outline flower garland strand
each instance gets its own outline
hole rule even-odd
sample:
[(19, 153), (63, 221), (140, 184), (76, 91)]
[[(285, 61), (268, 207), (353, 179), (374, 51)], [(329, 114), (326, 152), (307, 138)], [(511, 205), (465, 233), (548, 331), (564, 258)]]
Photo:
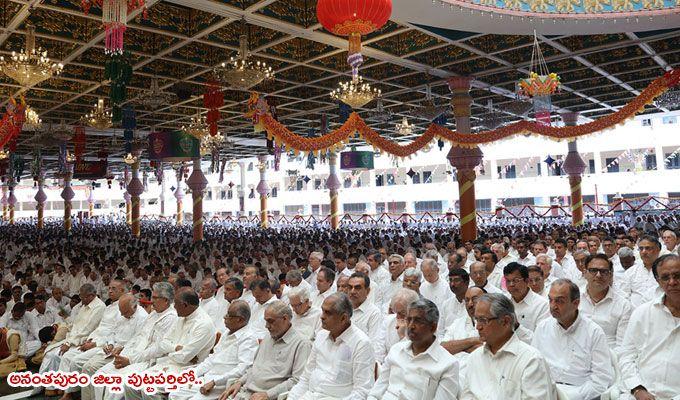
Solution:
[(296, 152), (316, 152), (341, 148), (356, 134), (381, 151), (400, 157), (407, 157), (424, 148), (435, 138), (440, 138), (462, 147), (471, 147), (504, 139), (520, 134), (530, 133), (551, 138), (555, 140), (571, 140), (611, 128), (628, 120), (640, 112), (658, 96), (670, 88), (680, 84), (680, 69), (674, 69), (653, 81), (638, 96), (615, 113), (585, 124), (574, 126), (554, 127), (527, 121), (521, 121), (490, 131), (486, 131), (474, 134), (464, 134), (452, 131), (443, 126), (431, 124), (426, 131), (411, 143), (402, 145), (385, 138), (369, 127), (359, 115), (354, 113), (337, 129), (319, 137), (307, 138), (292, 132), (268, 114), (253, 116), (266, 131), (269, 138), (274, 137), (288, 149)]

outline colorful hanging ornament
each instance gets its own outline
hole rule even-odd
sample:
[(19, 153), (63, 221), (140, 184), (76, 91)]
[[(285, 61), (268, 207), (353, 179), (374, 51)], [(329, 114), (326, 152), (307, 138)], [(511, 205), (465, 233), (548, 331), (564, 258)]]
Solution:
[(132, 68), (127, 54), (120, 53), (116, 53), (106, 62), (105, 71), (105, 79), (110, 79), (110, 99), (112, 110), (112, 122), (120, 122), (122, 117), (121, 112), (121, 106), (127, 99), (127, 87), (132, 77)]
[(548, 126), (552, 123), (550, 115), (551, 107), (551, 95), (557, 92), (560, 86), (560, 79), (557, 74), (549, 72), (547, 65), (541, 51), (536, 31), (534, 31), (534, 40), (530, 67), (530, 71), (528, 77), (523, 79), (518, 82), (518, 95), (532, 98), (533, 102), (536, 121), (541, 124)]
[(206, 91), (203, 96), (204, 105), (208, 110), (206, 120), (209, 130), (211, 136), (215, 136), (218, 132), (218, 128), (217, 124), (220, 118), (219, 108), (223, 107), (224, 101), (224, 94), (216, 81), (210, 80), (206, 85)]
[(74, 153), (77, 161), (81, 161), (85, 150), (86, 142), (86, 137), (84, 127), (79, 126), (74, 129), (75, 134), (73, 138), (74, 146)]
[(139, 8), (143, 8), (143, 17), (146, 18), (146, 6), (144, 0), (82, 0), (81, 5), (83, 10), (87, 15), (92, 6), (97, 6), (102, 8), (102, 22), (106, 33), (105, 40), (105, 52), (108, 54), (121, 54), (123, 51), (124, 34), (126, 30), (127, 26), (128, 13), (133, 11)]

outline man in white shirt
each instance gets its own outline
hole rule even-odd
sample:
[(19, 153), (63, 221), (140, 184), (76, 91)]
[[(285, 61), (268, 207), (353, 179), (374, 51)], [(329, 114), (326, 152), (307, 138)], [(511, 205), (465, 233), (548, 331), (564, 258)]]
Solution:
[(438, 310), (443, 310), (444, 303), (453, 296), (448, 283), (448, 282), (440, 278), (439, 267), (436, 261), (429, 259), (424, 259), (421, 264), (421, 269), (425, 282), (422, 283), (420, 287), (420, 294), (437, 305)]
[(477, 286), (485, 289), (486, 293), (501, 293), (500, 289), (489, 282), (487, 278), (489, 273), (488, 272), (485, 263), (477, 261), (470, 265), (470, 277), (472, 281), (471, 285)]
[(403, 287), (405, 265), (404, 258), (398, 254), (393, 254), (388, 257), (388, 269), (390, 276), (387, 286), (384, 287), (383, 300), (384, 301), (381, 310), (386, 311), (389, 306), (389, 302), (397, 291)]
[(309, 294), (314, 290), (310, 284), (306, 280), (302, 279), (302, 275), (299, 270), (296, 269), (286, 272), (286, 285), (283, 290), (282, 300), (287, 302), (288, 300), (289, 291), (293, 289), (298, 287), (302, 288), (306, 288)]
[(53, 287), (52, 292), (50, 298), (46, 302), (46, 307), (51, 309), (58, 316), (63, 319), (67, 318), (71, 310), (70, 304), (70, 299), (63, 295), (63, 290), (59, 287)]
[(22, 302), (18, 302), (13, 305), (11, 311), (5, 313), (0, 319), (0, 328), (5, 328), (9, 330), (13, 330), (19, 333), (21, 339), (20, 356), (30, 357), (34, 355), (41, 345), (39, 338), (39, 332), (40, 328), (36, 318), (31, 312), (26, 312), (26, 305)]
[[(557, 265), (552, 258), (546, 254), (539, 254), (536, 258), (536, 265), (542, 269), (545, 281), (545, 285), (550, 286), (554, 280), (566, 277), (562, 270), (558, 263)], [(553, 268), (556, 264), (560, 269)]]
[(78, 266), (74, 264), (70, 266), (69, 270), (70, 272), (67, 279), (66, 288), (67, 292), (71, 295), (78, 293), (79, 289), (82, 285), (86, 283), (86, 277), (82, 275), (79, 271)]
[(489, 293), (481, 296), (477, 301), (475, 312), (476, 328), (485, 344), (472, 352), (468, 358), (467, 371), (462, 385), (463, 390), (459, 400), (486, 400), (490, 399), (519, 400), (528, 399), (557, 400), (556, 390), (551, 378), (549, 367), (539, 351), (520, 340), (514, 332), (516, 322), (513, 304), (506, 296), (496, 293)]
[(54, 288), (59, 288), (63, 290), (67, 290), (68, 276), (65, 272), (64, 266), (60, 264), (54, 264), (53, 269), (54, 270), (52, 278), (52, 291), (54, 291)]
[(299, 286), (291, 289), (288, 293), (289, 304), (293, 311), (292, 325), (298, 332), (302, 336), (312, 341), (321, 327), (321, 321), (320, 319), (321, 311), (318, 307), (313, 307), (309, 299), (309, 293), (308, 288)]
[(365, 399), (374, 382), (373, 375), (375, 362), (370, 340), (363, 331), (351, 324), (352, 305), (345, 293), (338, 293), (330, 296), (323, 301), (321, 320), (323, 329), (315, 340), (304, 372), (297, 383), (290, 391), (289, 398), (303, 400), (315, 400), (321, 398), (329, 400), (341, 399), (356, 400)]
[(353, 313), (351, 317), (352, 324), (363, 331), (371, 340), (373, 345), (374, 354), (379, 354), (381, 345), (380, 344), (383, 340), (383, 315), (377, 306), (366, 301), (370, 290), (372, 290), (370, 278), (363, 273), (357, 272), (350, 277), (348, 284), (349, 292), (349, 298), (353, 307)]
[(543, 274), (543, 270), (538, 266), (535, 265), (528, 267), (529, 277), (528, 283), (532, 291), (547, 299), (548, 291), (545, 286), (545, 278)]
[(333, 293), (335, 292), (334, 286), (335, 278), (335, 273), (330, 269), (326, 267), (322, 267), (318, 269), (317, 276), (317, 282), (316, 289), (312, 295), (312, 307), (320, 308), (324, 300)]
[[(502, 269), (497, 266), (498, 258), (495, 253), (488, 249), (481, 252), (481, 260), (485, 266), (486, 271), (488, 275), (487, 278), (488, 282), (493, 286), (499, 289), (501, 288), (502, 282), (503, 273)], [(493, 292), (493, 290), (486, 290), (489, 292)]]
[(200, 300), (200, 306), (206, 314), (210, 316), (216, 329), (221, 332), (224, 331), (224, 324), (223, 320), (224, 314), (221, 314), (219, 310), (219, 304), (215, 295), (217, 287), (216, 283), (212, 277), (206, 277), (201, 282), (199, 294)]
[[(162, 339), (171, 330), (177, 319), (177, 313), (173, 306), (174, 298), (174, 288), (169, 282), (160, 282), (153, 285), (151, 300), (154, 310), (145, 320), (143, 324), (118, 355), (114, 355), (113, 361), (100, 368), (96, 373), (105, 374), (118, 374), (122, 376), (131, 373), (145, 371), (158, 358), (167, 354), (161, 350)], [(115, 400), (123, 399), (124, 393), (111, 393), (108, 388), (100, 387), (94, 387), (95, 399)], [(86, 363), (84, 369), (89, 368)]]
[(533, 332), (538, 324), (543, 320), (549, 318), (549, 310), (548, 301), (543, 297), (530, 290), (528, 282), (529, 274), (527, 267), (515, 262), (511, 262), (504, 268), (504, 275), (508, 291), (514, 306), (516, 316), (520, 324), (524, 327)]
[(517, 262), (522, 265), (528, 266), (535, 265), (536, 261), (535, 256), (528, 251), (528, 247), (526, 242), (522, 240), (518, 240), (516, 245), (517, 255)]
[[(157, 359), (155, 365), (146, 371), (150, 374), (156, 374), (162, 372), (176, 374), (201, 362), (208, 356), (215, 342), (217, 332), (211, 319), (199, 306), (199, 298), (192, 288), (184, 287), (176, 291), (174, 304), (178, 318), (174, 325), (160, 343), (160, 353), (166, 355)], [(125, 400), (137, 400), (142, 399), (142, 392), (125, 385)], [(157, 399), (163, 398), (164, 387), (157, 387), (157, 392), (152, 395), (143, 394), (144, 398)]]
[(500, 242), (502, 243), (496, 243), (491, 246), (491, 249), (497, 257), (498, 261), (495, 266), (502, 271), (505, 266), (511, 262), (516, 261), (516, 258), (509, 254), (506, 243)]
[(169, 399), (174, 400), (181, 400), (196, 399), (205, 400), (218, 398), (225, 390), (228, 382), (243, 375), (252, 364), (258, 345), (257, 339), (247, 325), (250, 318), (250, 309), (246, 301), (236, 300), (229, 305), (228, 311), (223, 320), (227, 329), (226, 333), (222, 335), (209, 356), (195, 368), (196, 377), (202, 379), (203, 385), (183, 388), (176, 392), (170, 394)]
[(554, 241), (553, 247), (555, 254), (555, 259), (554, 261), (560, 265), (564, 271), (566, 277), (571, 279), (580, 276), (580, 274), (576, 266), (575, 261), (572, 255), (568, 253), (567, 242), (565, 239), (559, 238)]
[(249, 324), (251, 329), (258, 339), (263, 339), (268, 334), (265, 326), (264, 313), (268, 304), (277, 300), (276, 296), (271, 291), (271, 285), (267, 279), (260, 279), (254, 281), (251, 285), (251, 290), (256, 302), (251, 308), (251, 318)]
[(586, 261), (586, 270), (585, 277), (589, 283), (581, 294), (580, 313), (599, 325), (605, 333), (610, 349), (619, 354), (632, 310), (630, 304), (612, 285), (614, 270), (611, 260), (604, 254), (589, 255)]
[(660, 255), (673, 254), (677, 255), (680, 248), (680, 241), (679, 241), (676, 233), (672, 230), (668, 229), (663, 232), (661, 237), (664, 244)]
[(390, 300), (385, 297), (387, 288), (390, 284), (391, 278), (390, 272), (386, 269), (382, 267), (382, 257), (379, 252), (373, 251), (368, 254), (367, 259), (367, 263), (370, 269), (368, 276), (370, 278), (371, 286), (370, 290), (372, 302), (382, 311), (384, 306)]
[[(109, 362), (114, 355), (120, 353), (128, 342), (138, 333), (140, 326), (142, 326), (147, 316), (146, 312), (142, 307), (138, 305), (138, 300), (134, 295), (127, 293), (120, 296), (117, 302), (119, 313), (114, 330), (109, 331), (109, 336), (104, 338), (97, 346), (78, 355), (70, 362), (69, 371), (82, 372), (89, 375), (93, 374), (99, 369)], [(82, 387), (81, 400), (92, 400), (94, 396), (93, 386)], [(79, 388), (75, 387), (67, 389), (61, 400), (66, 400), (72, 398), (72, 393), (77, 392)]]
[(46, 326), (48, 326), (59, 323), (61, 319), (53, 310), (47, 307), (46, 303), (46, 299), (44, 295), (40, 294), (35, 296), (35, 305), (33, 310), (31, 313), (35, 316), (39, 329), (41, 329)]
[(636, 400), (675, 399), (680, 392), (680, 381), (677, 377), (677, 373), (680, 369), (680, 358), (674, 349), (680, 348), (680, 258), (676, 255), (664, 255), (654, 264), (653, 271), (663, 294), (640, 306), (632, 312), (629, 324), (624, 338), (620, 362), (623, 388)]
[(305, 280), (310, 284), (313, 289), (317, 290), (317, 277), (318, 271), (321, 266), (321, 261), (322, 263), (324, 257), (323, 253), (319, 252), (310, 252), (308, 259), (309, 266), (311, 273)]
[(619, 288), (623, 295), (630, 301), (631, 305), (634, 309), (650, 300), (654, 299), (656, 290), (659, 286), (657, 281), (654, 277), (652, 270), (653, 263), (659, 256), (661, 249), (661, 245), (657, 239), (652, 236), (646, 235), (641, 237), (638, 243), (642, 265), (637, 264), (626, 270), (620, 283)]
[(549, 293), (550, 311), (553, 317), (541, 322), (534, 332), (532, 346), (540, 351), (550, 366), (551, 374), (557, 385), (571, 400), (590, 400), (603, 394), (614, 382), (614, 370), (611, 353), (603, 330), (591, 320), (579, 314), (580, 293), (578, 287), (568, 279), (558, 279), (552, 285)]
[(439, 331), (438, 336), (440, 338), (448, 326), (450, 326), (453, 321), (460, 317), (465, 316), (466, 309), (465, 296), (467, 290), (469, 286), (470, 277), (466, 270), (460, 268), (456, 268), (449, 271), (449, 288), (452, 294), (444, 303), (440, 312), (440, 319), (438, 327)]
[(422, 399), (435, 400), (457, 399), (460, 388), (458, 380), (458, 363), (439, 343), (436, 337), (439, 314), (435, 304), (427, 299), (419, 299), (409, 305), (407, 311), (407, 332), (408, 340), (404, 340), (394, 345), (387, 356), (380, 370), (376, 384), (370, 392), (368, 399), (375, 400)]
[(389, 308), (392, 313), (385, 316), (383, 323), (384, 339), (381, 348), (375, 355), (376, 360), (379, 364), (384, 362), (384, 358), (393, 345), (405, 338), (406, 334), (406, 318), (408, 305), (421, 297), (412, 289), (402, 288), (397, 291), (393, 297)]

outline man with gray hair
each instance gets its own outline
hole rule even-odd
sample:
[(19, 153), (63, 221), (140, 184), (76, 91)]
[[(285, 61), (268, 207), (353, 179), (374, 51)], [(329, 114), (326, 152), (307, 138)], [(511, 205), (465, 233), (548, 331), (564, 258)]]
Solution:
[(217, 399), (226, 388), (227, 384), (230, 380), (240, 376), (251, 366), (258, 346), (257, 339), (248, 326), (250, 315), (250, 308), (247, 302), (242, 300), (236, 300), (230, 303), (227, 314), (223, 317), (223, 322), (227, 329), (226, 333), (222, 335), (209, 356), (195, 368), (196, 377), (202, 379), (203, 385), (183, 388), (176, 392), (170, 394), (169, 399), (174, 400), (183, 400), (194, 399), (199, 400)]
[(444, 303), (453, 295), (448, 284), (444, 279), (440, 278), (439, 267), (436, 261), (428, 258), (422, 261), (421, 268), (425, 282), (422, 283), (420, 287), (420, 294), (427, 299), (435, 303), (438, 309), (443, 309)]
[(509, 298), (499, 293), (487, 293), (478, 298), (474, 313), (475, 325), (480, 337), (485, 344), (472, 352), (467, 360), (467, 368), (462, 385), (463, 390), (459, 400), (512, 399), (528, 399), (557, 400), (556, 390), (551, 378), (548, 365), (538, 350), (521, 341), (515, 333), (516, 318), (513, 304)]
[(299, 286), (291, 289), (288, 293), (288, 301), (293, 311), (292, 324), (300, 335), (313, 341), (317, 333), (321, 328), (321, 311), (318, 307), (313, 307), (309, 298), (309, 290), (305, 287)]
[(407, 312), (407, 333), (408, 339), (395, 344), (389, 352), (381, 368), (377, 381), (369, 395), (368, 400), (429, 399), (437, 400), (457, 399), (459, 394), (458, 369), (458, 363), (441, 345), (436, 338), (437, 326), (439, 318), (439, 313), (435, 304), (427, 299), (419, 299), (408, 305)]
[(323, 253), (316, 251), (309, 253), (308, 259), (309, 267), (311, 272), (309, 276), (305, 280), (310, 284), (313, 289), (317, 290), (317, 275), (322, 262), (324, 257)]
[[(113, 360), (96, 371), (96, 374), (114, 374), (125, 375), (146, 370), (153, 363), (155, 359), (165, 355), (161, 350), (160, 345), (164, 336), (168, 333), (177, 320), (177, 312), (173, 306), (174, 298), (174, 289), (171, 283), (165, 282), (160, 282), (153, 285), (151, 298), (153, 309), (139, 329), (132, 338), (119, 353), (114, 355)], [(107, 387), (94, 387), (95, 399), (114, 400), (123, 399), (124, 393), (111, 393)], [(84, 370), (89, 368), (86, 363)]]
[(215, 294), (217, 289), (217, 285), (215, 281), (212, 277), (206, 277), (201, 282), (200, 289), (198, 293), (200, 298), (200, 306), (211, 318), (217, 330), (223, 333), (225, 329), (223, 319), (224, 315), (219, 312), (220, 306)]
[(312, 293), (312, 287), (307, 281), (303, 279), (302, 274), (299, 270), (295, 269), (286, 272), (286, 285), (283, 290), (282, 295), (282, 301), (288, 301), (288, 296), (291, 289), (299, 287), (307, 289), (308, 293)]
[(418, 270), (414, 268), (407, 268), (404, 272), (403, 287), (411, 290), (415, 292), (420, 295), (420, 289), (422, 282), (422, 273)]
[(625, 271), (635, 265), (636, 262), (635, 251), (626, 246), (622, 246), (617, 252), (622, 267)]
[(287, 396), (291, 399), (302, 400), (310, 400), (323, 399), (327, 400), (354, 399), (365, 399), (374, 382), (373, 376), (375, 360), (371, 346), (371, 341), (365, 333), (350, 323), (353, 312), (352, 304), (345, 293), (335, 293), (325, 299), (322, 305), (322, 329), (314, 342), (305, 370), (300, 379)]
[(291, 324), (292, 312), (290, 307), (279, 299), (267, 305), (264, 316), (269, 334), (261, 343), (258, 349), (252, 366), (221, 394), (220, 399), (234, 398), (240, 400), (264, 400), (275, 399), (281, 394), (290, 390), (298, 381), (304, 370), (310, 351), (311, 345), (309, 341), (298, 334)]
[(420, 298), (419, 294), (413, 290), (406, 288), (400, 288), (391, 299), (389, 308), (392, 312), (384, 318), (383, 325), (384, 336), (383, 345), (376, 353), (376, 361), (382, 363), (386, 355), (394, 344), (399, 343), (406, 335), (406, 323), (407, 309), (408, 305)]

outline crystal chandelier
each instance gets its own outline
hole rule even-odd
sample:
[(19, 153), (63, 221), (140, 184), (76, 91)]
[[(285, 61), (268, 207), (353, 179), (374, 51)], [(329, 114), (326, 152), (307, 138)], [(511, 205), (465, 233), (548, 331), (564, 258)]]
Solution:
[(27, 106), (25, 112), (25, 121), (22, 127), (23, 130), (30, 131), (39, 131), (42, 127), (42, 121), (37, 113), (29, 106)]
[(438, 106), (434, 101), (432, 97), (430, 84), (428, 83), (426, 86), (426, 100), (419, 106), (412, 108), (411, 114), (416, 118), (423, 119), (429, 122), (431, 122), (444, 113), (448, 110), (448, 106)]
[(498, 111), (494, 109), (493, 104), (490, 99), (487, 104), (487, 109), (488, 111), (480, 116), (480, 127), (490, 130), (494, 130), (500, 126), (508, 121), (508, 117), (505, 113)]
[(392, 118), (393, 114), (391, 110), (384, 108), (382, 98), (378, 98), (375, 111), (371, 112), (368, 119), (380, 123), (385, 123), (389, 122)]
[(30, 87), (48, 79), (54, 75), (58, 75), (62, 70), (64, 66), (60, 63), (53, 63), (47, 56), (47, 52), (39, 48), (35, 49), (35, 35), (33, 26), (27, 26), (26, 43), (25, 48), (18, 53), (13, 51), (11, 56), (8, 60), (0, 56), (0, 69), (8, 76), (16, 81), (21, 85), (25, 87)]
[(146, 91), (141, 95), (137, 101), (137, 103), (155, 110), (159, 108), (164, 105), (170, 105), (177, 96), (173, 93), (162, 91), (159, 86), (158, 80), (159, 79), (155, 77), (151, 79), (150, 89)]
[(131, 153), (127, 153), (125, 157), (123, 158), (123, 162), (127, 165), (134, 165), (137, 161), (137, 157), (136, 157)]
[(101, 130), (109, 128), (112, 126), (111, 113), (104, 108), (104, 99), (99, 98), (97, 102), (93, 111), (92, 111), (84, 117), (84, 123), (91, 127)]
[(413, 130), (413, 125), (409, 123), (406, 116), (404, 116), (401, 123), (397, 123), (396, 126), (396, 132), (401, 135), (403, 136), (407, 136), (412, 134)]
[(368, 83), (363, 83), (363, 78), (359, 75), (358, 75), (348, 82), (340, 82), (339, 87), (330, 93), (330, 97), (334, 99), (342, 102), (348, 105), (354, 109), (357, 109), (362, 107), (377, 97), (381, 96), (381, 90), (372, 88)]
[(209, 129), (205, 117), (197, 113), (196, 115), (192, 117), (190, 122), (188, 126), (182, 126), (181, 130), (189, 134), (199, 140), (202, 141), (205, 136), (209, 136)]
[(218, 132), (215, 136), (210, 135), (206, 135), (202, 137), (200, 144), (200, 151), (201, 155), (206, 155), (210, 154), (215, 150), (219, 149), (224, 140), (224, 136)]
[(230, 58), (229, 62), (224, 62), (219, 66), (214, 69), (215, 75), (228, 86), (236, 89), (247, 90), (265, 80), (273, 77), (273, 72), (272, 68), (267, 66), (265, 62), (258, 61), (254, 62), (248, 59), (249, 55), (247, 35), (241, 35), (239, 39), (240, 47), (238, 58)]
[(8, 158), (9, 157), (9, 153), (3, 148), (0, 148), (0, 160), (3, 160)]

